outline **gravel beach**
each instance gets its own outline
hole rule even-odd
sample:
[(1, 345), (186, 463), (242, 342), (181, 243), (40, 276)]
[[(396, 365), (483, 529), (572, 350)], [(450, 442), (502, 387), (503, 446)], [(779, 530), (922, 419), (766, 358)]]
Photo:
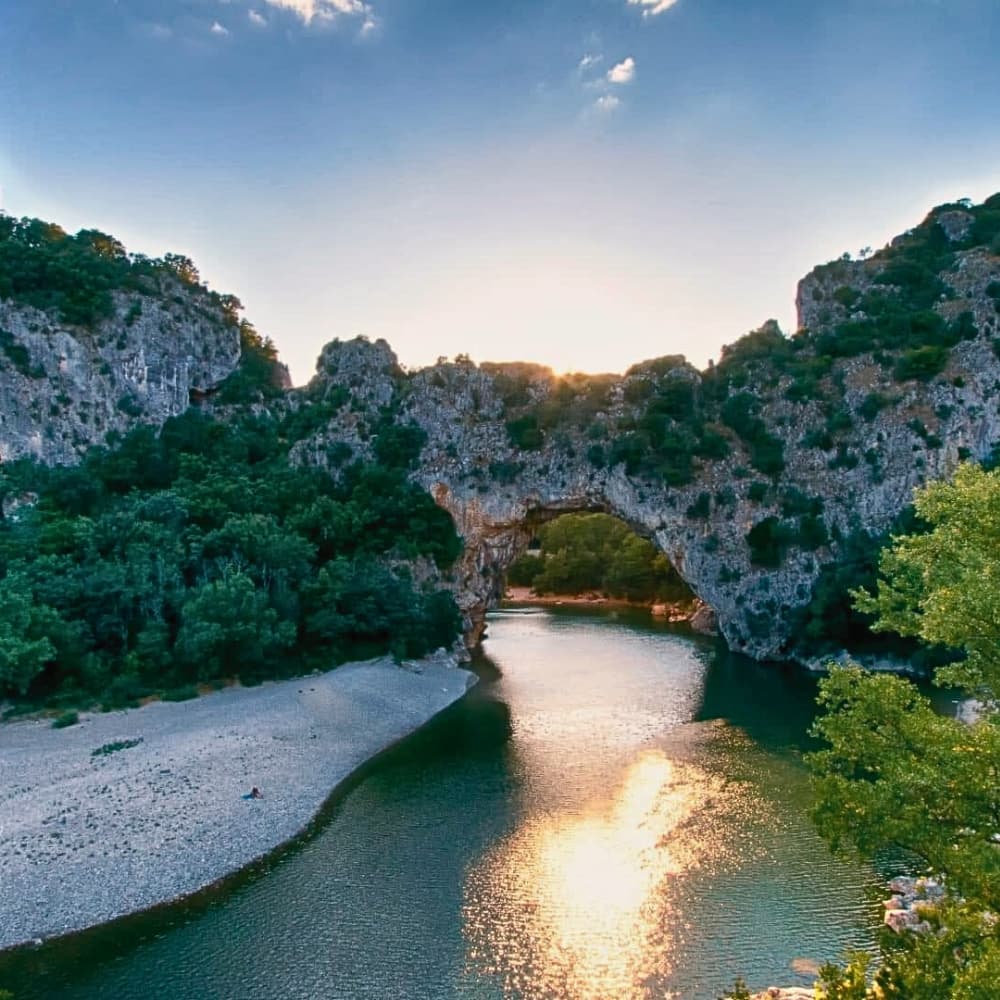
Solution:
[[(0, 949), (85, 928), (189, 894), (235, 872), (302, 832), (337, 786), (363, 763), (414, 731), (458, 699), (475, 683), (475, 677), (441, 655), (400, 668), (386, 659), (342, 666), (328, 673), (249, 688), (231, 688), (183, 703), (156, 702), (125, 712), (81, 715), (81, 724), (57, 731), (48, 719), (0, 724)], [(122, 741), (142, 741), (123, 749), (94, 756), (93, 750)], [(259, 801), (241, 797), (256, 784), (264, 794)]]

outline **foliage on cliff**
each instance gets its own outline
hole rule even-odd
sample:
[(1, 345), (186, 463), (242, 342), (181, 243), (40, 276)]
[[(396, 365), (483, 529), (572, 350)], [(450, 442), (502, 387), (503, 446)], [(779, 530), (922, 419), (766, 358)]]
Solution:
[(93, 229), (82, 230), (72, 236), (55, 224), (32, 218), (17, 219), (0, 213), (0, 299), (11, 299), (45, 310), (53, 309), (62, 321), (72, 325), (91, 326), (113, 313), (113, 293), (127, 291), (145, 293), (159, 290), (161, 279), (168, 279), (199, 290), (221, 309), (229, 322), (235, 323), (240, 304), (235, 298), (208, 291), (201, 283), (200, 275), (190, 259), (177, 253), (154, 259), (140, 254), (130, 254), (117, 238)]
[(532, 587), (536, 593), (570, 595), (598, 592), (610, 597), (638, 601), (668, 600), (673, 601), (690, 600), (693, 596), (664, 555), (648, 541), (637, 536), (621, 521), (606, 514), (567, 514), (543, 526), (538, 533), (541, 549), (540, 555), (528, 554), (513, 564), (509, 571), (508, 580), (512, 585)]
[(820, 703), (824, 710), (814, 729), (826, 747), (811, 757), (817, 797), (814, 815), (821, 833), (835, 846), (851, 845), (869, 856), (887, 847), (904, 848), (945, 881), (951, 901), (925, 914), (930, 931), (886, 936), (874, 993), (859, 975), (864, 960), (853, 959), (846, 972), (831, 965), (824, 970), (825, 996), (850, 1000), (873, 997), (915, 1000), (994, 997), (1000, 970), (1000, 827), (1000, 595), (1000, 474), (966, 465), (959, 470), (953, 482), (932, 484), (916, 494), (915, 511), (931, 527), (927, 533), (898, 536), (882, 556), (877, 592), (856, 592), (858, 609), (877, 616), (876, 626), (961, 651), (961, 657), (938, 671), (937, 682), (957, 686), (980, 701), (980, 715), (970, 724), (938, 715), (913, 683), (895, 677), (866, 675), (856, 668), (836, 670), (821, 686)]
[(141, 426), (113, 448), (94, 450), (78, 468), (46, 468), (25, 462), (4, 466), (0, 486), (8, 515), (0, 524), (0, 697), (71, 704), (98, 700), (110, 705), (128, 703), (144, 695), (237, 675), (246, 682), (387, 652), (412, 657), (454, 642), (461, 620), (450, 594), (415, 582), (406, 562), (426, 557), (444, 568), (462, 548), (450, 517), (406, 477), (407, 454), (395, 446), (384, 451), (394, 462), (349, 465), (338, 482), (324, 473), (288, 463), (288, 423), (250, 411), (221, 422), (194, 410), (167, 422), (160, 434)]

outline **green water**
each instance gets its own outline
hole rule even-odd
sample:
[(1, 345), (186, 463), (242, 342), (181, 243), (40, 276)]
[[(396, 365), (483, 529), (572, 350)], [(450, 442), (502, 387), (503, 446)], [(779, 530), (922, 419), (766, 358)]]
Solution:
[(792, 670), (763, 667), (652, 623), (640, 614), (553, 610), (500, 611), (492, 619), (477, 691), (380, 762), (332, 806), (315, 834), (266, 866), (193, 905), (171, 908), (0, 961), (0, 980), (22, 1000), (34, 997), (131, 1000), (303, 1000), (315, 998), (713, 998), (741, 972), (754, 985), (808, 983), (801, 969), (852, 947), (872, 947), (882, 882), (868, 867), (833, 859), (806, 819), (808, 792), (800, 756), (813, 708), (815, 681)]

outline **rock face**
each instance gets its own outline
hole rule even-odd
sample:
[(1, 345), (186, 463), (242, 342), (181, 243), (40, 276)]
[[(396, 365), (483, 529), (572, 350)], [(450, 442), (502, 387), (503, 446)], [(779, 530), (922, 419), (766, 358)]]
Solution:
[(208, 392), (234, 370), (240, 358), (239, 330), (202, 291), (174, 282), (171, 294), (144, 295), (116, 293), (114, 314), (92, 329), (63, 325), (52, 314), (12, 301), (0, 301), (0, 462), (28, 456), (50, 464), (72, 464), (92, 445), (102, 443), (110, 432), (124, 433), (140, 421), (158, 425), (189, 407), (193, 394)]
[[(320, 461), (332, 441), (346, 441), (362, 452), (375, 407), (392, 407), (395, 421), (418, 423), (427, 436), (414, 476), (451, 513), (467, 547), (451, 581), (475, 641), (486, 610), (501, 598), (505, 569), (525, 549), (537, 525), (569, 511), (603, 511), (618, 517), (659, 546), (700, 599), (714, 611), (720, 631), (732, 648), (758, 658), (786, 658), (793, 654), (796, 611), (809, 602), (817, 576), (853, 534), (884, 532), (911, 501), (914, 487), (952, 472), (962, 458), (986, 459), (1000, 440), (1000, 368), (993, 344), (999, 332), (996, 296), (1000, 258), (988, 248), (956, 249), (942, 278), (946, 291), (931, 309), (942, 322), (966, 324), (937, 375), (910, 377), (899, 367), (900, 351), (872, 351), (822, 358), (816, 336), (866, 318), (850, 305), (873, 287), (892, 297), (898, 291), (884, 280), (888, 260), (837, 261), (804, 278), (798, 292), (800, 327), (809, 328), (797, 356), (800, 371), (817, 362), (811, 394), (802, 395), (794, 372), (775, 363), (772, 348), (746, 362), (744, 384), (726, 390), (749, 396), (759, 422), (752, 433), (779, 441), (784, 463), (765, 475), (755, 470), (754, 443), (725, 425), (726, 403), (704, 398), (718, 387), (718, 372), (701, 373), (678, 358), (638, 365), (622, 378), (602, 377), (575, 387), (534, 365), (477, 365), (461, 360), (402, 375), (387, 343), (334, 343), (325, 348), (316, 378), (308, 391), (320, 397), (339, 385), (352, 397), (340, 416), (302, 446), (302, 458)], [(606, 458), (616, 436), (649, 420), (647, 401), (682, 383), (689, 385), (703, 418), (728, 440), (728, 455), (696, 460), (692, 477), (678, 486)], [(948, 240), (965, 238), (970, 222), (959, 209), (926, 221)], [(750, 533), (763, 522), (777, 539), (772, 553), (754, 551)], [(806, 509), (811, 510), (812, 540), (797, 539), (793, 529)], [(597, 395), (601, 401), (578, 420), (581, 400)], [(778, 334), (767, 327), (756, 336), (769, 345)]]
[[(853, 539), (881, 534), (911, 501), (914, 486), (950, 474), (963, 458), (987, 459), (1000, 441), (1000, 316), (1000, 195), (977, 208), (947, 205), (870, 260), (840, 260), (816, 269), (798, 286), (799, 333), (789, 340), (772, 323), (724, 350), (719, 364), (702, 373), (678, 357), (635, 365), (625, 376), (560, 377), (531, 364), (476, 365), (464, 358), (405, 373), (386, 342), (335, 341), (324, 348), (312, 383), (266, 405), (281, 412), (317, 408), (309, 430), (292, 450), (294, 460), (328, 469), (334, 476), (349, 457), (371, 457), (384, 429), (417, 424), (425, 440), (411, 473), (453, 517), (466, 546), (463, 557), (445, 577), (466, 617), (468, 641), (479, 639), (486, 610), (501, 599), (505, 569), (525, 549), (538, 525), (568, 511), (602, 511), (615, 515), (658, 546), (709, 609), (731, 648), (761, 659), (793, 656), (799, 610), (809, 603), (822, 567), (837, 562)], [(0, 456), (34, 455), (46, 462), (73, 462), (87, 446), (140, 421), (160, 423), (232, 372), (239, 355), (238, 334), (193, 295), (154, 300), (118, 299), (116, 316), (92, 333), (58, 327), (46, 313), (0, 302), (0, 329), (21, 352), (0, 354)]]

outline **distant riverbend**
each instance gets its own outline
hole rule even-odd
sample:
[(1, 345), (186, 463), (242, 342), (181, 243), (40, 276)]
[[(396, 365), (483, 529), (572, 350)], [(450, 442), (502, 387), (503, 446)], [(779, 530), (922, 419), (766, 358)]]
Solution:
[(159, 914), (0, 959), (0, 984), (42, 1000), (274, 1000), (384, 1000), (519, 1000), (523, 998), (713, 1000), (741, 973), (754, 986), (809, 984), (817, 963), (850, 948), (873, 949), (887, 871), (832, 857), (807, 818), (809, 791), (801, 755), (815, 707), (816, 679), (794, 668), (764, 667), (628, 609), (591, 610), (574, 607), (502, 611), (491, 615), (478, 686), (438, 719), (390, 752), (335, 804), (320, 830), (293, 848), (264, 874), (223, 890), (208, 906), (168, 908)]

